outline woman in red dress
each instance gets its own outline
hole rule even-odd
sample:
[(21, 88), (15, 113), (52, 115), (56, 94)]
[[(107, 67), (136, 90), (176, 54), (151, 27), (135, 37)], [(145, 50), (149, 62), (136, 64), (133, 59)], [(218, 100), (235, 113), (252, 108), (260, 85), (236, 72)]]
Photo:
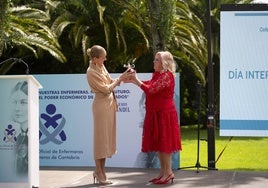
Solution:
[(144, 92), (146, 96), (146, 111), (143, 128), (142, 143), (142, 152), (157, 152), (160, 163), (160, 170), (159, 175), (151, 180), (149, 181), (155, 184), (165, 184), (170, 181), (173, 182), (174, 176), (172, 169), (172, 153), (181, 150), (181, 146), (180, 127), (178, 119), (178, 114), (176, 110), (174, 101), (175, 75), (176, 65), (171, 53), (167, 51), (156, 52), (154, 62), (154, 72), (150, 81), (140, 81), (135, 71), (129, 79), (129, 82), (133, 83), (140, 87)]

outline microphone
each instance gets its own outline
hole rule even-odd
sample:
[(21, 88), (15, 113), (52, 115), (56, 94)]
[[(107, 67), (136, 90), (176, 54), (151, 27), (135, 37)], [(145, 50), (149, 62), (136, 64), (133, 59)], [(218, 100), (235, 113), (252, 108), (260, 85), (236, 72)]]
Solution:
[(27, 63), (20, 58), (9, 58), (9, 59), (2, 61), (0, 64), (1, 65), (9, 61), (11, 61), (15, 64), (16, 63), (23, 63), (26, 67), (26, 71), (25, 72), (27, 76), (29, 73), (29, 67)]
[(22, 63), (26, 66), (26, 72), (25, 70), (26, 75), (29, 75), (29, 67), (27, 63), (21, 59), (16, 58), (15, 62)]

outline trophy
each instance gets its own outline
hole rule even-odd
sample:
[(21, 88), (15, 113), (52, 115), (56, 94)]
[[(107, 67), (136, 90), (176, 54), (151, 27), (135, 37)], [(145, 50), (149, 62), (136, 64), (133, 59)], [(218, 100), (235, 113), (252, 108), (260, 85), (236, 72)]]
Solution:
[(136, 59), (135, 57), (132, 61), (131, 58), (127, 63), (123, 65), (125, 68), (130, 69), (129, 71), (131, 71), (135, 68), (135, 64), (134, 63)]
[[(122, 66), (128, 69), (128, 71), (126, 72), (131, 73), (136, 72), (134, 70), (135, 66), (134, 61), (135, 63), (136, 58), (132, 59), (131, 61), (131, 59), (127, 61), (127, 63)], [(129, 83), (130, 79), (129, 77), (127, 78), (122, 82)]]

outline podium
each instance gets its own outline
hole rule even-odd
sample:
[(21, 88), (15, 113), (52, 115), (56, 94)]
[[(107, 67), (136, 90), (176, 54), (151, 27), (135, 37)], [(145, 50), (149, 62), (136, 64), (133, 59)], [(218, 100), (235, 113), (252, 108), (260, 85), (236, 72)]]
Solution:
[(0, 122), (0, 187), (9, 188), (32, 188), (39, 187), (39, 112), (39, 89), (42, 87), (38, 81), (31, 75), (4, 75), (0, 77)]

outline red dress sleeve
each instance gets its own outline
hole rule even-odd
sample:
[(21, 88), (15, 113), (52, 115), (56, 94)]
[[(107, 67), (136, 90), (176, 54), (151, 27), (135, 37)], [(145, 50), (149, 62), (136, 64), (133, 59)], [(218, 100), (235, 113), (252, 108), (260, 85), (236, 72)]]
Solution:
[(153, 80), (143, 82), (141, 86), (141, 89), (146, 93), (154, 94), (159, 92), (170, 86), (172, 78), (169, 76), (173, 76), (172, 73), (168, 72), (164, 72), (159, 75), (158, 78), (154, 78), (154, 75), (152, 79)]

